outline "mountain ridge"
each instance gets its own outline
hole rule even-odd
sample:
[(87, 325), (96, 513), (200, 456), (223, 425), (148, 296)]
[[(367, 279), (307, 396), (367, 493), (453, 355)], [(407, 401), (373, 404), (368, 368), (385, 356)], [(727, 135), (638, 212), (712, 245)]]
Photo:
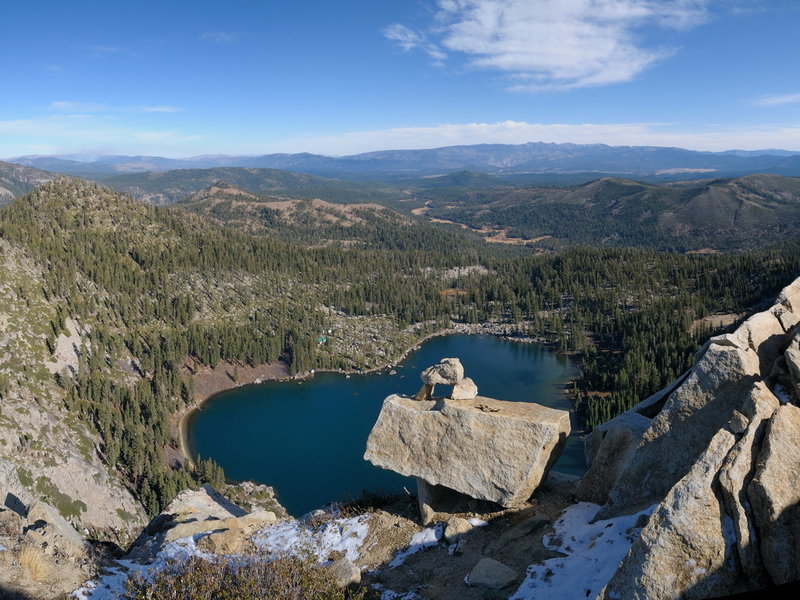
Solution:
[(377, 174), (399, 177), (417, 173), (431, 174), (469, 169), (489, 173), (597, 172), (607, 170), (617, 173), (664, 175), (663, 171), (678, 170), (690, 173), (696, 170), (721, 173), (746, 173), (760, 171), (774, 171), (780, 174), (800, 174), (800, 151), (776, 150), (751, 151), (733, 150), (720, 152), (688, 150), (676, 147), (648, 146), (612, 146), (605, 144), (588, 144), (530, 142), (523, 144), (488, 144), (460, 145), (423, 149), (389, 149), (342, 156), (330, 156), (308, 153), (277, 153), (252, 156), (220, 155), (202, 155), (185, 158), (113, 155), (99, 156), (62, 155), (48, 156), (34, 155), (13, 157), (10, 162), (71, 174), (85, 174), (106, 175), (181, 168), (243, 167), (291, 169), (318, 175), (348, 174), (355, 175)]

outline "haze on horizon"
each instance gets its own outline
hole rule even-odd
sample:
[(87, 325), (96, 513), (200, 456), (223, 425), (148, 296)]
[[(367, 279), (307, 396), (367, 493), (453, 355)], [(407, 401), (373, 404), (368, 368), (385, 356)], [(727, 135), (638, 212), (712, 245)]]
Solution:
[(333, 5), (317, 0), (299, 3), (191, 2), (112, 4), (90, 0), (74, 3), (36, 2), (5, 6), (3, 81), (12, 92), (0, 96), (0, 157), (36, 154), (119, 154), (182, 157), (210, 154), (258, 155), (277, 152), (345, 155), (375, 150), (427, 148), (462, 144), (546, 142), (587, 144), (676, 146), (695, 150), (766, 149), (800, 150), (800, 87), (795, 59), (800, 53), (800, 5), (790, 0), (402, 0), (393, 3), (345, 1)]

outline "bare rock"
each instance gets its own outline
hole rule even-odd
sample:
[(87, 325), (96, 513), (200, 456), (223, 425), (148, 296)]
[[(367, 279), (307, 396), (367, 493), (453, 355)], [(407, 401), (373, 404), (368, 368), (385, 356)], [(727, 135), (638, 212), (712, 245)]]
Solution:
[(185, 490), (179, 493), (172, 502), (167, 505), (162, 512), (175, 515), (203, 515), (207, 518), (223, 519), (242, 516), (246, 514), (245, 510), (234, 504), (209, 485), (205, 485), (197, 490)]
[(235, 518), (227, 519), (213, 519), (191, 520), (177, 524), (163, 532), (163, 536), (159, 536), (159, 541), (164, 545), (176, 540), (201, 534), (219, 532), (239, 528), (239, 521)]
[(434, 485), (443, 485), (474, 498), (492, 501), (507, 507), (521, 505), (530, 497), (560, 453), (570, 429), (569, 413), (529, 403), (507, 402), (480, 397), (471, 402), (446, 400), (420, 402), (393, 394), (385, 400), (379, 417), (368, 439), (365, 459), (380, 467), (423, 479)]
[(352, 585), (359, 585), (361, 581), (361, 572), (359, 568), (354, 565), (351, 561), (346, 558), (342, 558), (331, 563), (327, 567), (334, 577), (337, 584), (341, 589)]
[(800, 408), (790, 404), (780, 406), (768, 423), (763, 445), (757, 461), (756, 472), (747, 490), (747, 494), (752, 506), (757, 531), (760, 535), (760, 549), (765, 567), (775, 585), (800, 580), (800, 564), (797, 560), (797, 553), (800, 548), (800, 489), (798, 485), (800, 468)]
[[(201, 534), (212, 534), (241, 529), (243, 524), (239, 519), (247, 514), (244, 510), (232, 503), (209, 485), (205, 485), (198, 490), (184, 490), (155, 517), (134, 542), (128, 555), (130, 559), (145, 563), (151, 561), (160, 550), (167, 544), (178, 539)], [(237, 534), (233, 533), (204, 542), (206, 548), (235, 546), (239, 543), (233, 540)], [(259, 519), (255, 518), (252, 523), (257, 523)]]
[(800, 347), (797, 347), (796, 341), (788, 348), (784, 354), (785, 364), (789, 375), (789, 379), (791, 383), (791, 388), (797, 398), (800, 398)]
[(422, 525), (427, 526), (437, 520), (448, 520), (452, 514), (472, 512), (477, 513), (490, 513), (501, 509), (495, 502), (476, 499), (442, 485), (433, 485), (420, 478), (417, 478), (417, 495)]
[(424, 370), (421, 375), (422, 381), (427, 384), (434, 385), (442, 384), (445, 385), (455, 385), (464, 378), (464, 368), (458, 358), (444, 358), (439, 363)]
[(478, 390), (477, 386), (471, 378), (465, 377), (453, 386), (453, 389), (451, 395), (451, 399), (456, 400), (470, 400), (478, 396)]
[(587, 458), (591, 456), (589, 468), (581, 480), (576, 492), (577, 497), (581, 500), (598, 504), (603, 504), (607, 501), (609, 492), (630, 460), (642, 439), (644, 433), (650, 425), (651, 420), (635, 411), (629, 411), (594, 429), (585, 442)]
[(474, 527), (469, 521), (460, 517), (454, 516), (448, 519), (444, 532), (444, 538), (448, 544), (453, 544), (458, 542), (463, 536), (471, 531)]
[(777, 303), (779, 304), (789, 311), (793, 312), (800, 316), (800, 278), (798, 278), (782, 290), (778, 296)]
[(273, 524), (277, 522), (277, 517), (273, 511), (261, 510), (246, 514), (238, 519), (243, 526), (259, 529)]
[[(753, 512), (747, 496), (747, 487), (754, 474), (756, 454), (761, 444), (768, 420), (779, 407), (779, 401), (760, 381), (753, 389), (752, 395), (754, 414), (743, 431), (744, 435), (738, 440), (726, 458), (719, 473), (719, 481), (725, 511), (731, 518), (736, 540), (736, 551), (742, 568), (751, 587), (757, 589), (766, 586), (768, 582), (762, 564), (757, 538), (752, 526)], [(741, 418), (747, 418), (737, 411)]]
[(53, 506), (41, 501), (35, 501), (28, 510), (27, 518), (29, 525), (29, 533), (35, 531), (41, 538), (42, 543), (49, 547), (50, 553), (57, 551), (70, 558), (83, 558), (88, 555), (90, 548), (85, 540), (58, 512)]
[(475, 566), (466, 577), (465, 582), (471, 586), (479, 586), (498, 590), (508, 586), (517, 579), (518, 573), (506, 565), (496, 560), (484, 556)]
[(698, 599), (729, 594), (737, 577), (730, 559), (733, 551), (732, 542), (725, 534), (730, 528), (719, 502), (715, 488), (715, 477), (736, 439), (733, 434), (723, 429), (713, 437), (706, 451), (687, 474), (669, 492), (664, 500), (658, 505), (616, 572), (598, 598), (605, 599), (621, 598), (643, 600)]
[(607, 503), (597, 516), (600, 520), (623, 514), (630, 514), (661, 500), (674, 485), (687, 474), (707, 448), (713, 436), (721, 429), (727, 427), (735, 410), (748, 415), (747, 405), (753, 385), (760, 377), (759, 355), (742, 341), (742, 345), (714, 343), (713, 338), (688, 375), (668, 397), (661, 411), (655, 416), (609, 494)]
[(738, 331), (741, 336), (746, 335), (749, 346), (758, 356), (761, 368), (761, 377), (767, 377), (773, 363), (782, 352), (786, 330), (784, 323), (791, 325), (797, 322), (797, 316), (793, 313), (780, 310), (781, 319), (776, 315), (777, 309), (774, 307), (769, 310), (755, 314), (746, 320), (740, 327)]
[[(214, 531), (208, 535), (201, 537), (196, 544), (201, 548), (215, 554), (222, 555), (240, 554), (246, 548), (246, 543), (249, 539), (246, 530), (242, 528), (238, 522), (220, 522), (225, 524), (229, 528), (221, 530)], [(209, 522), (201, 522), (207, 529)]]

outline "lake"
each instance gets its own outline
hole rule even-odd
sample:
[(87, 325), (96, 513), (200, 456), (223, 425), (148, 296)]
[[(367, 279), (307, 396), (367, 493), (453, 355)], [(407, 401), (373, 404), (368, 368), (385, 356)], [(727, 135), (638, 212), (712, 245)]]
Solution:
[[(363, 460), (367, 437), (380, 411), (383, 399), (394, 392), (414, 396), (422, 385), (419, 376), (421, 371), (445, 357), (458, 357), (464, 366), (466, 375), (474, 380), (481, 395), (502, 400), (534, 402), (555, 408), (570, 409), (569, 402), (562, 393), (562, 385), (578, 372), (569, 359), (534, 344), (509, 341), (486, 335), (449, 335), (429, 339), (395, 368), (396, 374), (390, 375), (387, 370), (377, 373), (346, 376), (334, 373), (319, 373), (303, 381), (278, 381), (235, 388), (216, 395), (194, 414), (188, 425), (190, 445), (199, 456), (212, 458), (224, 468), (227, 478), (235, 480), (251, 480), (273, 486), (280, 501), (292, 515), (298, 516), (328, 503), (358, 497), (362, 490), (393, 492), (416, 491), (414, 480), (378, 468)], [(573, 432), (554, 470), (579, 475), (585, 472), (583, 445)]]

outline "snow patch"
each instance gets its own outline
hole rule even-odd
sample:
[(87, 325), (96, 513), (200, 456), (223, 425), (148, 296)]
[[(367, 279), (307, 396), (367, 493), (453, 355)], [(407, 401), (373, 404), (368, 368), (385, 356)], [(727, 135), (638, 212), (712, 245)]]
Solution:
[(281, 553), (295, 555), (312, 554), (321, 562), (326, 561), (331, 552), (343, 552), (348, 560), (355, 561), (359, 556), (359, 550), (368, 533), (367, 515), (343, 519), (336, 519), (326, 522), (318, 530), (313, 530), (303, 521), (293, 520), (281, 522), (261, 530), (253, 536), (253, 542), (259, 550), (270, 553)]
[(635, 514), (590, 523), (592, 519), (600, 509), (599, 505), (583, 502), (566, 509), (554, 524), (554, 533), (545, 536), (543, 543), (549, 549), (561, 553), (566, 556), (546, 560), (540, 565), (528, 566), (526, 578), (510, 600), (542, 600), (550, 598), (594, 599), (611, 578), (640, 531), (635, 525), (640, 516), (652, 514), (654, 506)]
[(422, 600), (418, 594), (414, 592), (399, 593), (392, 590), (387, 589), (380, 584), (372, 584), (371, 588), (381, 593), (380, 600)]
[(74, 591), (69, 597), (78, 600), (118, 600), (123, 597), (128, 578), (135, 575), (149, 579), (157, 572), (165, 568), (169, 562), (179, 560), (183, 561), (193, 556), (210, 559), (214, 556), (199, 549), (194, 542), (205, 534), (199, 534), (192, 537), (182, 538), (171, 542), (160, 551), (152, 563), (145, 565), (128, 560), (122, 560), (116, 561), (118, 566), (107, 568), (107, 573), (94, 580), (87, 581), (84, 586)]
[(433, 528), (427, 528), (413, 535), (407, 548), (398, 552), (388, 565), (389, 568), (395, 568), (401, 565), (410, 556), (427, 547), (436, 546), (442, 537), (446, 525), (442, 522), (438, 522)]
[[(331, 520), (314, 531), (302, 522), (294, 520), (281, 522), (261, 530), (253, 538), (254, 543), (265, 554), (264, 559), (269, 560), (271, 554), (277, 553), (299, 555), (311, 553), (321, 562), (325, 561), (330, 553), (336, 551), (343, 552), (350, 561), (358, 559), (358, 551), (368, 532), (367, 514), (352, 518)], [(197, 548), (196, 541), (207, 534), (199, 533), (194, 536), (180, 539), (167, 544), (157, 555), (152, 563), (145, 565), (126, 560), (118, 560), (116, 566), (107, 569), (107, 573), (94, 580), (89, 581), (69, 596), (75, 600), (118, 600), (122, 598), (128, 578), (135, 575), (148, 579), (175, 561), (182, 562), (194, 556), (209, 560), (219, 557)]]

